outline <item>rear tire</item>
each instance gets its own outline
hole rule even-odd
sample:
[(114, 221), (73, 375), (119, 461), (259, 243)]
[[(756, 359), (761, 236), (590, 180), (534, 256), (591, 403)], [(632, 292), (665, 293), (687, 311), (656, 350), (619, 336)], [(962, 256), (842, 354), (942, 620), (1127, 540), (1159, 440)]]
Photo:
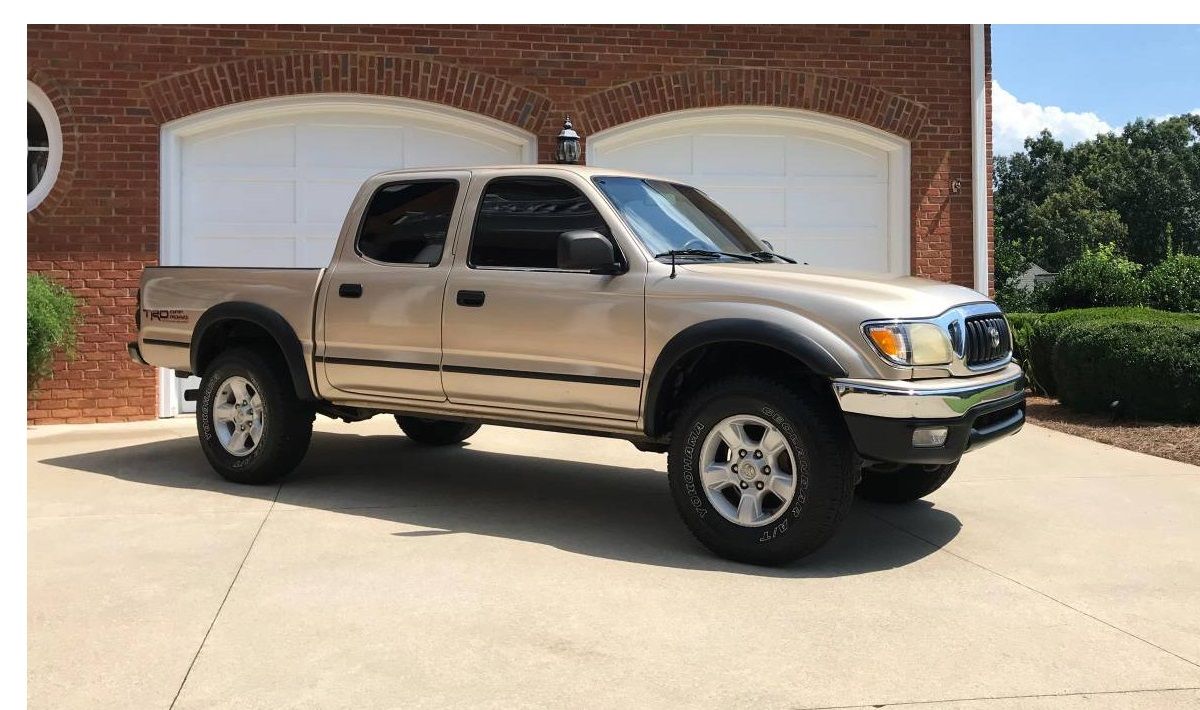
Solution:
[(852, 503), (857, 457), (839, 422), (818, 399), (781, 381), (757, 376), (735, 376), (709, 386), (693, 396), (675, 424), (668, 461), (668, 478), (674, 502), (686, 525), (700, 542), (721, 557), (752, 564), (778, 565), (809, 555), (826, 543), (839, 527)]
[(310, 444), (314, 414), (313, 408), (298, 398), (290, 378), (281, 366), (255, 350), (236, 348), (220, 354), (208, 369), (201, 382), (196, 419), (201, 446), (211, 466), (225, 479), (235, 483), (259, 485), (273, 482), (290, 472), (301, 462)]
[(408, 416), (396, 415), (395, 419), (406, 436), (417, 443), (429, 446), (444, 446), (460, 443), (470, 437), (480, 429), (480, 424), (447, 420), (430, 419)]
[(861, 481), (856, 489), (856, 494), (863, 499), (882, 503), (899, 504), (912, 502), (931, 494), (945, 484), (957, 468), (958, 462), (949, 464), (937, 465), (921, 465), (917, 464), (905, 465), (894, 471), (872, 471), (868, 469), (863, 469)]

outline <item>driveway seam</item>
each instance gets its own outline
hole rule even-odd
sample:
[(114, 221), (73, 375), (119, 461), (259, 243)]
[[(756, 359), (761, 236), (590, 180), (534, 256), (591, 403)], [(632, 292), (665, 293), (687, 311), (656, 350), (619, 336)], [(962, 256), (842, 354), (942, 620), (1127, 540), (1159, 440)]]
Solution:
[(208, 627), (192, 659), (168, 708), (173, 709), (177, 702), (195, 664), (230, 595), (233, 588), (241, 573), (266, 522), (274, 508), (282, 487), (282, 483), (277, 486), (275, 494), (254, 535)]
[(1047, 593), (959, 554), (948, 549), (945, 544), (939, 544), (878, 515), (872, 512), (868, 511), (870, 515), (890, 526), (930, 545), (940, 551), (1017, 585), (1075, 612), (1170, 655), (1182, 661), (1195, 668), (1200, 669), (1200, 664), (1118, 626), (1093, 614), (1078, 608)]
[(827, 706), (809, 706), (799, 707), (795, 710), (853, 710), (866, 707), (878, 708), (895, 707), (909, 705), (923, 705), (943, 703), (955, 703), (981, 701), (1084, 696), (1131, 694), (1200, 690), (1200, 686), (1189, 686), (1185, 687), (1154, 688), (1096, 691), (1081, 691), (1061, 693), (1051, 693), (987, 696), (953, 698), (911, 701), (899, 701), (893, 702)]

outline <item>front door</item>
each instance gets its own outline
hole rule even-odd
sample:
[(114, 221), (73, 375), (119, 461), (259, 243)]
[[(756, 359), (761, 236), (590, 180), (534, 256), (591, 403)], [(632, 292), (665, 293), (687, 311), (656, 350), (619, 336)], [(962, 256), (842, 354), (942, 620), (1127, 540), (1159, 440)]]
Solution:
[(330, 385), (344, 392), (391, 398), (445, 401), (440, 377), (442, 301), (451, 261), (446, 235), (455, 234), (460, 203), (464, 200), (470, 174), (450, 171), (442, 176), (384, 182), (374, 192), (352, 239), (346, 239), (328, 277), (324, 299), (324, 350), (317, 359)]
[(474, 217), (466, 248), (460, 247), (445, 295), (443, 343), (443, 384), (451, 402), (628, 420), (637, 420), (644, 363), (644, 271), (639, 267), (613, 276), (557, 269), (558, 236), (565, 231), (591, 229), (613, 238), (613, 231), (579, 185), (558, 177), (511, 176), (473, 182), (468, 213)]

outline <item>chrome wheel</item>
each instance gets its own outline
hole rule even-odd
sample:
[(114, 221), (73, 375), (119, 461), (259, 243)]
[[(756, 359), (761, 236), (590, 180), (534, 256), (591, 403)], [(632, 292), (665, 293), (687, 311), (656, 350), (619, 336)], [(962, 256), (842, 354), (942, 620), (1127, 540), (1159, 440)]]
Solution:
[(251, 382), (240, 376), (231, 376), (222, 382), (217, 391), (212, 408), (213, 425), (219, 442), (228, 453), (240, 457), (248, 455), (255, 450), (261, 440), (264, 426), (263, 403), (259, 393)]
[(792, 448), (778, 428), (764, 419), (751, 415), (734, 415), (719, 422), (708, 434), (702, 446), (700, 460), (700, 476), (706, 496), (713, 507), (727, 520), (744, 527), (756, 527), (768, 524), (781, 517), (791, 504), (796, 492), (796, 462)]

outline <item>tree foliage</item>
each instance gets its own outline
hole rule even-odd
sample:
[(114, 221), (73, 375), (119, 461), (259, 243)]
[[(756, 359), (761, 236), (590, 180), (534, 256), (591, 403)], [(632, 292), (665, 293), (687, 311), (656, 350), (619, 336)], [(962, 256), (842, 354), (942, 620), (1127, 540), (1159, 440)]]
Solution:
[(1120, 134), (1108, 133), (1067, 148), (1047, 131), (1025, 140), (1024, 150), (995, 160), (996, 281), (999, 289), (1012, 287), (1012, 280), (1034, 262), (1054, 272), (1104, 244), (1113, 244), (1116, 252), (1145, 267), (1153, 267), (1174, 253), (1200, 255), (1200, 115), (1191, 114), (1159, 121), (1138, 119), (1124, 127)]

